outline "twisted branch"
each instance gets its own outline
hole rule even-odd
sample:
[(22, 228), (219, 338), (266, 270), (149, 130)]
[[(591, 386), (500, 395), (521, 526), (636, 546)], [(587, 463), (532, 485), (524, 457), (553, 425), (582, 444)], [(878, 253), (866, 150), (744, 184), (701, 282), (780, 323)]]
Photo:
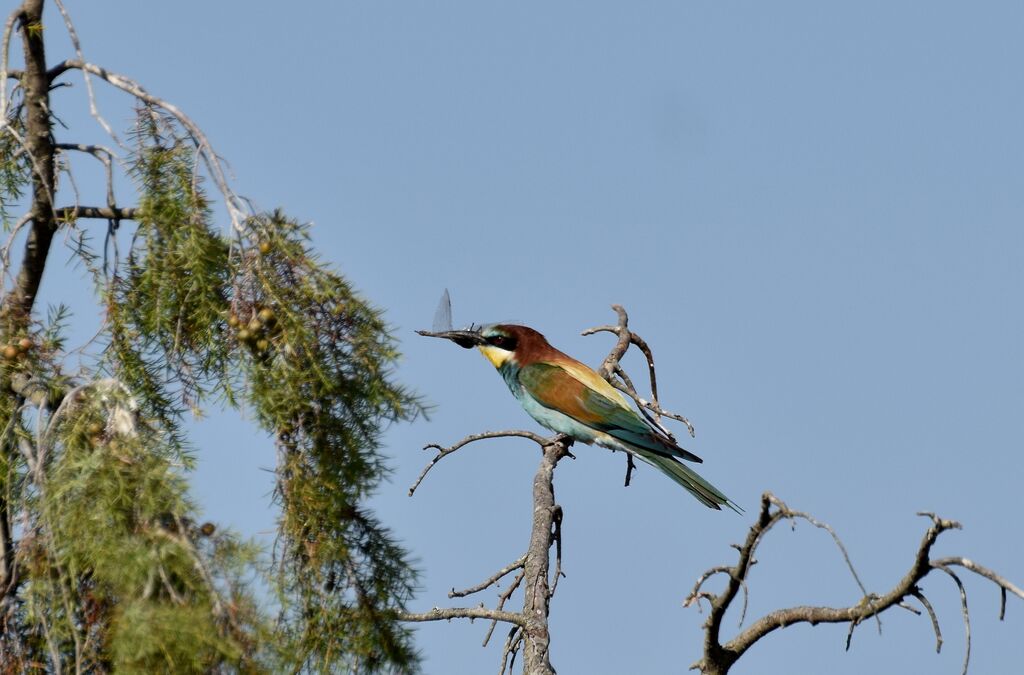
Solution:
[(411, 497), (433, 467), (442, 459), (471, 443), (482, 440), (505, 437), (522, 437), (533, 441), (543, 448), (553, 441), (530, 431), (519, 431), (507, 430), (505, 431), (485, 432), (468, 436), (451, 446), (446, 447), (436, 444), (428, 444), (422, 449), (437, 449), (438, 453), (423, 469), (417, 479), (409, 489), (407, 495)]
[[(793, 510), (767, 491), (762, 497), (759, 518), (750, 528), (744, 544), (737, 547), (739, 558), (735, 565), (713, 567), (700, 576), (684, 604), (689, 605), (706, 598), (712, 609), (704, 625), (705, 636), (703, 657), (690, 667), (708, 675), (724, 675), (749, 648), (775, 630), (799, 623), (849, 623), (847, 649), (854, 628), (866, 619), (874, 618), (893, 606), (906, 606), (905, 600), (910, 597), (917, 599), (928, 612), (936, 637), (936, 650), (941, 649), (942, 639), (937, 615), (918, 585), (932, 570), (939, 569), (950, 576), (959, 589), (967, 641), (963, 673), (967, 672), (970, 653), (970, 624), (965, 587), (950, 566), (960, 566), (995, 583), (1003, 595), (1010, 593), (1024, 600), (1024, 590), (991, 570), (962, 557), (952, 557), (930, 560), (930, 552), (939, 535), (948, 530), (962, 528), (958, 522), (941, 518), (931, 513), (919, 513), (931, 519), (932, 523), (922, 538), (910, 568), (892, 589), (881, 595), (867, 592), (860, 580), (840, 539), (831, 527), (802, 512)], [(756, 550), (763, 538), (774, 525), (784, 519), (792, 520), (801, 519), (828, 531), (835, 541), (863, 595), (861, 601), (847, 607), (801, 606), (776, 610), (759, 618), (733, 638), (723, 644), (720, 638), (722, 619), (741, 589), (746, 583)], [(728, 581), (724, 589), (716, 594), (703, 590), (704, 583), (717, 574), (727, 574)]]
[[(612, 304), (612, 309), (616, 312), (618, 319), (617, 325), (606, 325), (589, 328), (581, 332), (584, 337), (601, 332), (609, 332), (617, 335), (617, 341), (597, 372), (612, 386), (631, 398), (644, 418), (675, 443), (675, 436), (661, 421), (662, 416), (684, 423), (691, 437), (695, 437), (695, 430), (692, 424), (685, 416), (665, 410), (658, 404), (657, 381), (653, 353), (646, 341), (628, 328), (628, 316), (622, 305)], [(645, 356), (647, 362), (651, 392), (651, 400), (646, 400), (639, 395), (630, 377), (622, 367), (620, 362), (631, 344), (637, 346)], [(624, 482), (625, 488), (630, 485), (632, 474), (636, 467), (632, 454), (626, 453), (627, 466)]]
[(46, 72), (46, 76), (51, 82), (65, 72), (74, 69), (81, 70), (84, 76), (93, 75), (101, 79), (141, 101), (165, 111), (177, 120), (189, 134), (211, 177), (223, 199), (233, 227), (240, 235), (245, 233), (244, 222), (247, 217), (247, 205), (231, 188), (220, 157), (215, 152), (212, 145), (200, 127), (178, 107), (167, 101), (151, 94), (137, 82), (132, 79), (80, 59), (66, 59)]

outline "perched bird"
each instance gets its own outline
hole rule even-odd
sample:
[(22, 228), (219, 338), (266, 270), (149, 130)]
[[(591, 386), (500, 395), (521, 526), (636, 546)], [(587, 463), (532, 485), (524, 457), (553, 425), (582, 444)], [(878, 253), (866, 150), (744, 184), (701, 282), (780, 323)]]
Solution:
[(708, 507), (719, 510), (724, 505), (739, 512), (737, 505), (679, 460), (702, 462), (701, 458), (682, 448), (641, 417), (621, 394), (591, 368), (551, 346), (542, 334), (531, 328), (519, 325), (497, 324), (470, 330), (448, 330), (421, 334), (449, 339), (465, 348), (477, 347), (498, 370), (513, 394), (528, 414), (546, 428), (565, 434), (578, 441), (627, 452), (660, 470), (682, 486)]

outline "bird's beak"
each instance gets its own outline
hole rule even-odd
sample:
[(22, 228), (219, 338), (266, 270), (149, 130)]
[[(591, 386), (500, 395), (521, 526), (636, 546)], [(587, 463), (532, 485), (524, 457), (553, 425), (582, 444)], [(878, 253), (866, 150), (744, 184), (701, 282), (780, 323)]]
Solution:
[(448, 339), (452, 341), (461, 347), (468, 349), (486, 343), (485, 339), (477, 331), (463, 330), (456, 330), (437, 332), (418, 330), (417, 333), (424, 336)]

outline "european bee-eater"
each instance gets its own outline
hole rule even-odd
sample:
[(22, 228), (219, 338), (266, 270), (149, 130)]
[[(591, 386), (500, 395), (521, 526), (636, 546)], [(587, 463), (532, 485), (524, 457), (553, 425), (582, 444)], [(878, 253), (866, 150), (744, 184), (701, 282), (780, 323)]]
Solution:
[(473, 330), (452, 330), (422, 334), (449, 339), (465, 348), (477, 347), (497, 369), (513, 394), (528, 414), (546, 428), (569, 436), (578, 441), (624, 451), (657, 468), (682, 486), (708, 507), (719, 510), (724, 505), (740, 512), (735, 503), (679, 460), (702, 462), (701, 458), (682, 448), (642, 418), (618, 391), (588, 366), (552, 347), (541, 333), (522, 325), (496, 324)]

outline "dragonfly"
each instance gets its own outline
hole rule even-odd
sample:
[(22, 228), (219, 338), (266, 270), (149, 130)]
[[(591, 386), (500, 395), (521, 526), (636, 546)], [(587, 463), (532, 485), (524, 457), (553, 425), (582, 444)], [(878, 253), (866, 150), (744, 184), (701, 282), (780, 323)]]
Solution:
[[(449, 337), (448, 335), (453, 329), (452, 313), (450, 293), (446, 287), (441, 297), (438, 305), (435, 311), (431, 331), (419, 330), (416, 331), (419, 335), (431, 337)], [(453, 339), (454, 342), (467, 349), (473, 347), (477, 343), (464, 339)], [(466, 331), (476, 331), (478, 327), (471, 325)]]
[(447, 288), (445, 288), (434, 315), (432, 326), (433, 332), (453, 331), (451, 300), (449, 292)]

